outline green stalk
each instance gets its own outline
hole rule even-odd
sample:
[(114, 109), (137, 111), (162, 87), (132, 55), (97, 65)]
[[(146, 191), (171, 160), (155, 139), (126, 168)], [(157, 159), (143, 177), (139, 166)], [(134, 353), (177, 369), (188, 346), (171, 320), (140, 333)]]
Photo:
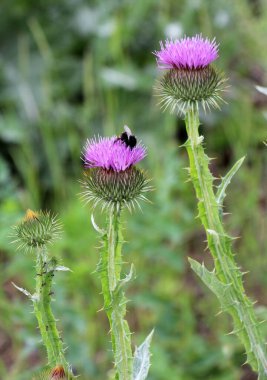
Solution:
[(115, 378), (119, 380), (131, 380), (133, 371), (132, 354), (129, 325), (125, 319), (127, 301), (124, 294), (123, 285), (131, 278), (121, 279), (121, 271), (122, 263), (121, 254), (123, 239), (121, 229), (120, 220), (121, 208), (112, 207), (109, 211), (107, 223), (107, 230), (103, 237), (103, 248), (101, 254), (101, 258), (98, 269), (100, 275), (104, 300), (104, 308), (109, 319), (112, 345), (115, 361), (116, 374)]
[(64, 357), (64, 351), (62, 341), (56, 326), (56, 322), (51, 308), (52, 288), (52, 282), (54, 275), (56, 264), (56, 260), (54, 259), (47, 261), (47, 257), (45, 252), (45, 248), (37, 250), (36, 269), (36, 291), (32, 298), (34, 307), (34, 311), (37, 319), (43, 342), (47, 351), (48, 365), (52, 367), (58, 364), (61, 364), (67, 368), (67, 363)]
[(238, 335), (245, 347), (248, 362), (254, 370), (258, 372), (260, 380), (267, 378), (267, 362), (265, 344), (264, 340), (260, 332), (259, 323), (256, 317), (252, 302), (246, 295), (243, 284), (242, 278), (243, 274), (235, 263), (234, 257), (231, 246), (233, 239), (226, 234), (222, 221), (220, 207), (215, 196), (213, 184), (214, 179), (209, 169), (209, 158), (205, 155), (202, 143), (204, 137), (199, 135), (199, 120), (198, 111), (194, 106), (186, 112), (186, 126), (188, 139), (185, 145), (189, 156), (190, 166), (190, 176), (192, 180), (198, 200), (198, 205), (199, 215), (206, 232), (209, 249), (213, 257), (215, 266), (215, 272), (210, 272), (204, 267), (190, 259), (192, 267), (202, 279), (220, 299), (223, 309), (229, 312), (233, 319), (235, 327), (234, 333)]

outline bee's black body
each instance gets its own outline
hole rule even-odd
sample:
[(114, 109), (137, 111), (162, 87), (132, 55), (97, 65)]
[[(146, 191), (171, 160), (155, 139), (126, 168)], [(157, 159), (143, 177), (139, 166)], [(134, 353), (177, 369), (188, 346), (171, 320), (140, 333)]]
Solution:
[(131, 148), (132, 149), (136, 146), (137, 142), (137, 140), (135, 136), (134, 135), (130, 135), (126, 132), (124, 132), (121, 134), (119, 139), (126, 144), (126, 146)]

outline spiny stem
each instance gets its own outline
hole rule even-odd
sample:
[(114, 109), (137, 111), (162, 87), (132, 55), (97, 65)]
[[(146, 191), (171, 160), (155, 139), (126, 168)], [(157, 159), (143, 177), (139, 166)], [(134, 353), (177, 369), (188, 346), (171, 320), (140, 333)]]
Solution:
[(242, 280), (242, 273), (236, 265), (232, 251), (231, 244), (232, 239), (225, 232), (221, 219), (219, 206), (216, 199), (213, 187), (213, 177), (209, 169), (209, 158), (205, 155), (202, 143), (203, 137), (199, 135), (199, 120), (197, 108), (192, 107), (187, 111), (186, 118), (186, 127), (188, 135), (188, 140), (185, 145), (189, 156), (190, 166), (190, 174), (196, 193), (198, 200), (198, 204), (199, 216), (206, 231), (208, 246), (213, 257), (217, 276), (220, 281), (228, 286), (231, 299), (231, 304), (226, 310), (232, 315), (237, 333), (245, 347), (249, 363), (255, 371), (259, 372), (259, 379), (266, 379), (267, 371), (267, 360), (264, 340), (259, 330), (259, 323), (257, 320), (252, 303), (246, 295)]
[(132, 354), (130, 334), (128, 323), (124, 318), (126, 313), (126, 299), (122, 288), (121, 271), (122, 262), (121, 257), (121, 252), (123, 239), (121, 231), (120, 219), (121, 209), (114, 207), (109, 210), (107, 225), (107, 231), (103, 237), (103, 246), (99, 268), (100, 276), (102, 284), (102, 288), (104, 299), (104, 307), (109, 320), (112, 341), (112, 345), (115, 361), (116, 375), (116, 379), (121, 380), (132, 380)]
[(120, 228), (119, 224), (120, 212), (121, 211), (111, 210), (109, 215), (108, 230), (108, 267), (109, 287), (110, 293), (114, 292), (118, 281), (120, 280), (121, 264), (121, 252), (122, 240)]
[(33, 299), (34, 311), (37, 319), (43, 342), (47, 351), (48, 363), (50, 367), (60, 364), (67, 366), (67, 363), (64, 354), (63, 344), (56, 326), (56, 322), (51, 308), (52, 288), (52, 280), (53, 280), (56, 263), (55, 259), (48, 260), (46, 255), (45, 248), (37, 250), (36, 269), (36, 291), (32, 299)]

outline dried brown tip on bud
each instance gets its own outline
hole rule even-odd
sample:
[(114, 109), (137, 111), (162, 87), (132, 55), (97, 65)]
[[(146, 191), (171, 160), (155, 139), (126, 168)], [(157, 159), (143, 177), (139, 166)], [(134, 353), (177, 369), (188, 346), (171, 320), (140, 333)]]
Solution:
[(58, 365), (51, 371), (51, 375), (50, 380), (53, 380), (66, 379), (66, 376), (65, 371), (62, 365)]
[(24, 219), (25, 221), (29, 221), (38, 220), (38, 218), (39, 214), (37, 212), (33, 211), (30, 209), (29, 208), (26, 212), (25, 218)]

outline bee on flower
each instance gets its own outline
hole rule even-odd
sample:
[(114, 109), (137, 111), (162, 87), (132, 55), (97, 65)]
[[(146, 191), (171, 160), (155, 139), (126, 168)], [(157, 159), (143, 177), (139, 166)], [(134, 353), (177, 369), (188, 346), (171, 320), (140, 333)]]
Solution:
[(136, 205), (140, 199), (145, 199), (144, 192), (149, 190), (148, 182), (142, 170), (138, 169), (135, 165), (143, 159), (146, 155), (146, 149), (137, 139), (132, 133), (129, 127), (125, 126), (123, 131), (119, 137), (115, 136), (111, 137), (100, 137), (87, 140), (83, 153), (83, 158), (85, 169), (83, 185), (84, 189), (83, 196), (86, 202), (93, 201), (94, 205), (102, 202), (103, 207), (112, 207), (119, 208), (125, 205), (130, 209)]

